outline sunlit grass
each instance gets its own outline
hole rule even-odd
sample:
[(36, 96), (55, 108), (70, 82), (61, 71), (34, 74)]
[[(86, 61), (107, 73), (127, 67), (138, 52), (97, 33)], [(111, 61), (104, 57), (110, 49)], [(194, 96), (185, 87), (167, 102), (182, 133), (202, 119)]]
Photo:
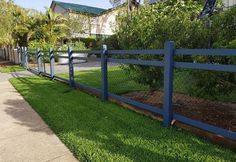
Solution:
[(80, 91), (70, 89), (68, 85), (38, 77), (32, 77), (30, 78), (25, 78), (11, 79), (10, 81), (14, 86), (23, 96), (58, 136), (68, 147), (80, 161), (94, 161), (99, 162), (104, 161), (108, 162), (113, 161), (121, 162), (126, 161), (154, 162), (155, 161), (180, 161), (182, 162), (191, 161), (195, 162), (210, 161), (214, 162), (219, 161), (236, 161), (236, 153), (227, 149), (220, 147), (184, 131), (174, 128), (164, 128), (160, 122), (134, 112), (112, 103), (108, 102), (104, 103), (97, 98), (84, 93)]
[(20, 71), (24, 71), (25, 70), (22, 66), (18, 65), (10, 65), (8, 66), (0, 66), (0, 73), (7, 73)]

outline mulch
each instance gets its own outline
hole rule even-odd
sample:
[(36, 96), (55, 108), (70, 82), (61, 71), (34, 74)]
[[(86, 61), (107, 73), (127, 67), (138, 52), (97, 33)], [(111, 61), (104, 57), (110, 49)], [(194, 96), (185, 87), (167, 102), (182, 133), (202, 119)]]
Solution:
[[(174, 93), (173, 98), (173, 108), (175, 113), (179, 114), (192, 119), (199, 121), (228, 130), (235, 132), (236, 132), (236, 103), (228, 103), (216, 101), (212, 101), (204, 99), (193, 97), (183, 94), (178, 93)], [(145, 92), (133, 92), (123, 95), (124, 96), (137, 101), (157, 107), (162, 108), (163, 106), (163, 92), (157, 91), (155, 91), (151, 93)]]

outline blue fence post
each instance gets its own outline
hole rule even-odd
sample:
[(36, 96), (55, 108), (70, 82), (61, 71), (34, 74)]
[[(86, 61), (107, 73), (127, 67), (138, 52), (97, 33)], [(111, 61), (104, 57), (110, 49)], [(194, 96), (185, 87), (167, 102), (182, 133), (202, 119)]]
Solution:
[(38, 47), (37, 52), (37, 59), (38, 69), (38, 73), (39, 75), (42, 71), (41, 66), (41, 60), (40, 56), (41, 58), (40, 49)]
[(174, 59), (174, 53), (175, 51), (174, 42), (170, 41), (167, 41), (165, 44), (165, 48), (164, 65), (164, 125), (165, 127), (169, 127), (173, 118), (172, 100), (173, 92), (173, 77)]
[(107, 45), (103, 45), (103, 49), (101, 55), (101, 66), (102, 82), (102, 101), (107, 101), (108, 99), (108, 83), (107, 68)]
[(49, 51), (50, 57), (50, 73), (51, 79), (54, 79), (54, 61), (53, 50), (51, 47)]
[(68, 49), (68, 54), (69, 68), (69, 84), (71, 87), (75, 87), (74, 74), (73, 59), (73, 52), (71, 48), (69, 46)]

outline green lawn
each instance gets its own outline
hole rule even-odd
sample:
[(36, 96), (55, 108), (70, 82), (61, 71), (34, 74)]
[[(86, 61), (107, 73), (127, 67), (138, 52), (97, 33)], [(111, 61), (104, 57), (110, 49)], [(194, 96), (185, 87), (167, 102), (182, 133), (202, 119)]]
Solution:
[[(122, 94), (133, 91), (142, 91), (147, 90), (147, 86), (142, 85), (135, 82), (129, 78), (123, 70), (118, 67), (110, 67), (108, 73), (109, 91), (118, 94)], [(101, 88), (101, 71), (100, 69), (96, 69), (94, 70), (76, 71), (74, 75), (75, 77), (75, 81), (79, 83), (83, 84), (97, 88)], [(61, 77), (69, 79), (68, 74), (59, 74), (60, 78)]]
[(25, 70), (22, 66), (18, 65), (13, 65), (9, 66), (6, 66), (0, 67), (0, 73), (7, 73), (19, 71), (24, 71)]
[(190, 161), (210, 161), (214, 162), (219, 161), (236, 161), (236, 153), (227, 149), (220, 147), (184, 131), (176, 128), (164, 128), (160, 122), (134, 112), (109, 102), (105, 103), (101, 102), (98, 98), (89, 95), (82, 92), (70, 89), (68, 85), (38, 77), (32, 77), (30, 78), (25, 78), (11, 79), (10, 81), (23, 96), (58, 136), (68, 147), (80, 161), (92, 161), (103, 162), (115, 161), (119, 162), (138, 161), (142, 162), (167, 161), (179, 161), (183, 162)]

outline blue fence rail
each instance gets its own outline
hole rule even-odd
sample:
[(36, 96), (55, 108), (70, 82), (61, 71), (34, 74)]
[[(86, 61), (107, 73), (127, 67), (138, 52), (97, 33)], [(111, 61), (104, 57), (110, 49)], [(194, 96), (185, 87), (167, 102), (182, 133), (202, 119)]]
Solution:
[[(67, 83), (72, 87), (76, 87), (78, 85), (83, 88), (100, 93), (102, 101), (107, 101), (111, 97), (139, 108), (145, 110), (162, 115), (164, 120), (163, 121), (165, 127), (169, 127), (172, 121), (176, 120), (189, 125), (223, 136), (232, 140), (236, 140), (236, 132), (234, 132), (211, 125), (195, 120), (186, 117), (182, 115), (178, 114), (173, 111), (173, 75), (174, 68), (185, 68), (190, 69), (211, 70), (216, 71), (231, 72), (236, 73), (236, 65), (227, 65), (217, 64), (199, 63), (181, 62), (177, 62), (174, 60), (174, 56), (179, 55), (188, 55), (193, 56), (197, 55), (204, 56), (236, 56), (236, 49), (175, 49), (174, 42), (168, 41), (165, 45), (164, 49), (150, 50), (107, 50), (107, 46), (105, 44), (102, 50), (91, 51), (85, 50), (81, 50), (75, 51), (70, 48), (66, 51), (59, 51), (51, 49), (47, 51), (41, 51), (40, 49), (34, 50), (28, 50), (25, 48), (21, 48), (20, 53), (21, 53), (22, 63), (28, 69), (28, 57), (31, 53), (37, 55), (37, 68), (35, 69), (38, 74), (44, 74), (48, 76), (52, 79), (56, 79), (61, 80)], [(139, 65), (143, 65), (160, 67), (164, 68), (164, 86), (163, 90), (164, 96), (163, 108), (162, 109), (143, 103), (109, 92), (108, 87), (109, 84), (108, 79), (108, 63), (130, 64)], [(83, 57), (77, 57), (72, 55), (75, 53), (99, 54), (102, 58), (97, 58), (96, 60), (101, 62), (101, 88), (96, 88), (85, 85), (80, 84), (75, 82), (74, 73), (74, 60), (86, 60), (89, 58)], [(55, 58), (63, 58), (68, 59), (69, 75), (69, 80), (55, 75), (54, 70), (54, 66)], [(124, 59), (107, 57), (113, 55), (127, 55), (132, 55), (144, 54), (155, 55), (161, 55), (164, 59), (161, 61), (146, 60), (132, 59)], [(42, 65), (42, 57), (44, 60), (45, 56), (49, 58), (50, 67), (50, 71), (48, 74), (45, 70), (45, 61), (44, 64), (44, 68)], [(66, 53), (69, 55), (65, 56), (58, 55), (58, 53)], [(41, 53), (48, 53), (49, 55), (44, 55)]]

